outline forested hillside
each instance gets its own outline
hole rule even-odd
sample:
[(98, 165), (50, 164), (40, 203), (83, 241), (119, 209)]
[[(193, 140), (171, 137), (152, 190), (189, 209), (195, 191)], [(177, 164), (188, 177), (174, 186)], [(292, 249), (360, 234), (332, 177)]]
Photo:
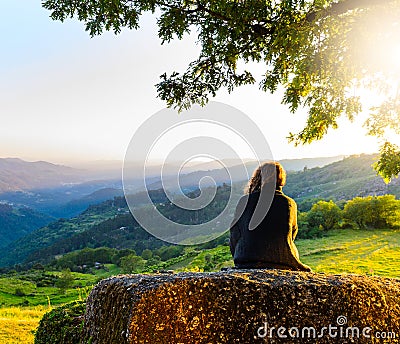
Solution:
[(4, 249), (4, 254), (0, 256), (0, 266), (6, 266), (21, 263), (25, 260), (28, 255), (37, 250), (49, 246), (58, 240), (62, 240), (75, 234), (82, 232), (103, 221), (118, 214), (118, 206), (112, 201), (107, 201), (97, 205), (91, 206), (84, 212), (78, 216), (69, 220), (65, 219), (60, 219), (25, 236), (13, 242)]
[(299, 202), (309, 199), (324, 199), (337, 201), (342, 200), (348, 200), (358, 196), (393, 194), (400, 198), (400, 179), (395, 179), (388, 185), (384, 183), (381, 177), (377, 176), (375, 171), (373, 170), (372, 165), (377, 159), (377, 155), (362, 155), (358, 156), (352, 156), (320, 168), (304, 169), (303, 171), (288, 173), (287, 184), (284, 189), (285, 193), (292, 197)]
[(51, 214), (56, 217), (63, 218), (68, 218), (79, 215), (83, 211), (88, 208), (88, 206), (96, 204), (112, 199), (116, 196), (123, 196), (123, 190), (121, 189), (106, 187), (95, 191), (83, 197), (76, 199), (74, 199), (65, 204), (60, 205), (59, 207), (51, 210)]
[[(7, 254), (0, 258), (0, 263), (3, 267), (19, 263), (20, 264), (48, 263), (56, 256), (87, 247), (95, 248), (100, 247), (106, 247), (120, 249), (132, 249), (140, 253), (146, 249), (154, 250), (166, 244), (157, 239), (143, 229), (139, 225), (129, 212), (125, 198), (116, 196), (113, 201), (107, 201), (91, 207), (79, 216), (70, 220), (62, 219), (32, 233), (7, 247)], [(206, 208), (195, 211), (181, 209), (167, 200), (165, 193), (160, 190), (155, 190), (150, 193), (152, 200), (157, 204), (161, 213), (171, 220), (186, 224), (195, 224), (208, 221), (212, 219), (223, 210), (229, 197), (230, 189), (228, 185), (219, 186), (215, 198)], [(131, 200), (139, 204), (144, 201), (145, 193), (139, 193), (131, 196)], [(197, 191), (187, 195), (195, 198)]]
[(17, 207), (7, 204), (0, 204), (0, 248), (6, 246), (10, 243), (55, 220), (53, 217), (37, 212), (27, 207)]

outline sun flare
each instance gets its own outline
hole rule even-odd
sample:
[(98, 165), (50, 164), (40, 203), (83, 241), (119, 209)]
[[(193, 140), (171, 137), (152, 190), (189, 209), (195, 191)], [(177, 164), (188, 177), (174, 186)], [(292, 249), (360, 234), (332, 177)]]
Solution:
[(384, 75), (387, 81), (397, 81), (394, 83), (398, 84), (400, 73), (400, 11), (398, 8), (394, 11), (390, 13), (388, 9), (379, 13), (368, 14), (355, 26), (350, 34), (352, 38), (352, 53), (353, 62), (360, 65), (369, 74), (371, 73)]

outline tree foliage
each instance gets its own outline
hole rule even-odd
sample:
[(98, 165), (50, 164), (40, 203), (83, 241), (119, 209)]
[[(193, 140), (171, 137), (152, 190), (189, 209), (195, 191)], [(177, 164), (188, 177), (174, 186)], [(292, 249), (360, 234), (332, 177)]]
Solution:
[(400, 218), (400, 201), (396, 199), (394, 195), (382, 195), (384, 196), (379, 196), (357, 197), (347, 202), (344, 208), (344, 218), (351, 222), (355, 223), (357, 227), (361, 229), (370, 228), (394, 228), (400, 225), (399, 216)]
[(321, 228), (326, 231), (337, 227), (342, 217), (341, 209), (331, 200), (329, 202), (321, 200), (314, 204), (308, 213), (306, 218), (308, 223), (312, 227)]
[[(389, 162), (385, 155), (390, 141), (385, 141), (386, 130), (393, 129), (399, 133), (399, 69), (394, 57), (394, 48), (399, 41), (400, 0), (293, 0), (289, 1), (229, 0), (208, 1), (202, 0), (162, 0), (114, 1), (44, 0), (42, 5), (51, 11), (51, 18), (63, 21), (69, 17), (76, 17), (86, 24), (86, 30), (93, 36), (109, 30), (119, 33), (123, 28), (138, 29), (140, 15), (149, 10), (158, 16), (158, 34), (164, 44), (176, 38), (181, 39), (189, 32), (196, 31), (201, 49), (199, 56), (183, 73), (173, 72), (169, 75), (163, 74), (157, 87), (159, 96), (170, 106), (185, 109), (196, 103), (203, 105), (221, 88), (226, 88), (229, 92), (238, 86), (259, 82), (260, 89), (274, 93), (281, 84), (285, 90), (282, 102), (293, 112), (304, 105), (308, 110), (308, 119), (303, 131), (289, 134), (289, 139), (296, 144), (304, 144), (322, 138), (329, 128), (337, 128), (339, 117), (346, 116), (351, 120), (362, 111), (360, 98), (356, 90), (360, 87), (370, 87), (376, 92), (385, 94), (384, 101), (373, 108), (371, 116), (365, 124), (370, 134), (382, 137), (382, 157), (376, 165), (376, 170), (387, 180), (398, 174), (400, 169), (400, 154), (398, 150), (390, 151), (397, 157)], [(261, 80), (242, 67), (243, 62), (260, 62), (266, 67)]]
[(152, 258), (153, 254), (153, 253), (150, 249), (146, 249), (142, 252), (141, 256), (143, 259), (148, 260)]
[(145, 264), (145, 262), (143, 258), (139, 256), (135, 255), (131, 254), (133, 255), (126, 256), (121, 258), (121, 267), (123, 272), (126, 273), (135, 273), (139, 272), (144, 268)]
[(73, 277), (70, 269), (67, 269), (63, 270), (55, 283), (55, 287), (59, 288), (62, 293), (66, 293), (64, 292), (73, 285), (74, 279)]
[(346, 202), (343, 210), (333, 201), (325, 201), (321, 200), (313, 204), (312, 208), (307, 212), (300, 213), (298, 218), (299, 228), (299, 237), (304, 238), (320, 236), (320, 231), (327, 231), (336, 228), (341, 228), (350, 226), (361, 229), (375, 229), (400, 228), (400, 200), (396, 199), (395, 195), (384, 195), (378, 196), (356, 197)]
[(54, 308), (43, 316), (37, 329), (35, 332), (35, 344), (61, 343), (66, 344), (81, 343), (82, 322), (86, 309), (86, 301), (75, 301), (70, 303)]

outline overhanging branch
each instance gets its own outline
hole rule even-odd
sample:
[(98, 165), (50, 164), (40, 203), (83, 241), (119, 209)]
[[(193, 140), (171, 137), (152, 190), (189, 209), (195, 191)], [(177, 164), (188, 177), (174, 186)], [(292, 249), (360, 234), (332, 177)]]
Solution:
[(340, 15), (352, 10), (360, 8), (365, 8), (373, 6), (389, 4), (395, 0), (344, 0), (338, 2), (332, 3), (332, 5), (326, 9), (309, 13), (306, 17), (307, 22), (313, 22), (316, 18), (321, 17), (326, 17), (330, 15)]

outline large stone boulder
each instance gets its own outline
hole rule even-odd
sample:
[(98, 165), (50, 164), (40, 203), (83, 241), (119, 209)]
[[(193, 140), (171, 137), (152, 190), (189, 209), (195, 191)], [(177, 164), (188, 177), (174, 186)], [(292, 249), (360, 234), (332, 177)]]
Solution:
[(95, 344), (116, 343), (182, 344), (217, 343), (373, 343), (400, 343), (400, 280), (384, 278), (353, 275), (333, 275), (275, 270), (231, 270), (212, 273), (190, 273), (117, 276), (103, 280), (95, 287), (88, 298), (82, 337), (82, 342)]

